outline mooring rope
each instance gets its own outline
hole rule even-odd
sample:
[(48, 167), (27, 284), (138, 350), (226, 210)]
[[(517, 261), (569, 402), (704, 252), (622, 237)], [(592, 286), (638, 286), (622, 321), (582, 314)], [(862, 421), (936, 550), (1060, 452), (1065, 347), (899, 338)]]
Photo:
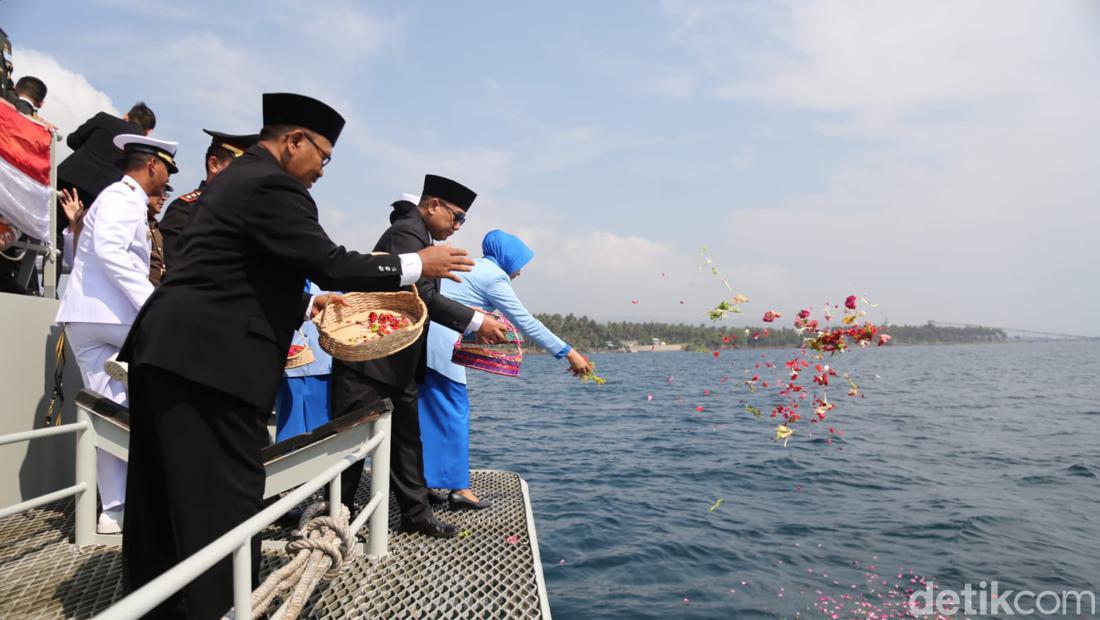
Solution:
[(278, 597), (287, 602), (287, 607), (284, 619), (291, 620), (296, 619), (316, 586), (323, 580), (330, 580), (345, 571), (358, 553), (355, 536), (350, 530), (350, 513), (346, 506), (341, 505), (338, 518), (326, 514), (316, 516), (328, 510), (327, 502), (319, 502), (309, 506), (301, 516), (298, 529), (292, 533), (299, 538), (286, 545), (287, 553), (293, 557), (286, 565), (270, 575), (252, 594), (252, 619), (260, 618)]

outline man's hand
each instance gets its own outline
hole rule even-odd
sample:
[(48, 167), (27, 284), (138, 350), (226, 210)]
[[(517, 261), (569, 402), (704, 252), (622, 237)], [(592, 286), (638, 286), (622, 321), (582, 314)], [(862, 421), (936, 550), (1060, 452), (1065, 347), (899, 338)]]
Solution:
[(439, 245), (426, 248), (418, 252), (422, 265), (422, 278), (447, 278), (458, 282), (462, 280), (452, 272), (470, 272), (474, 263), (467, 256), (467, 251), (457, 248), (453, 248), (447, 245)]
[(570, 371), (577, 376), (582, 376), (591, 373), (593, 369), (591, 363), (581, 354), (577, 350), (573, 349), (566, 356), (570, 366)]
[(479, 330), (477, 332), (478, 343), (506, 343), (506, 330), (503, 323), (499, 321), (492, 315), (486, 315)]
[(310, 313), (310, 318), (315, 318), (321, 313), (325, 306), (331, 303), (344, 306), (348, 306), (348, 304), (342, 295), (337, 293), (326, 293), (313, 297)]
[(67, 188), (61, 190), (58, 197), (62, 208), (68, 219), (70, 228), (74, 235), (79, 233), (79, 231), (82, 227), (82, 223), (84, 212), (84, 206), (75, 189), (73, 191)]

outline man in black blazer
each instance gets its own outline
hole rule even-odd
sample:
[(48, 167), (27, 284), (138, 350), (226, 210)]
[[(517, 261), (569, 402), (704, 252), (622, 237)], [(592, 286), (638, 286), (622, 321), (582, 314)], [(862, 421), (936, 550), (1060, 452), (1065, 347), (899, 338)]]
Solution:
[(119, 118), (102, 111), (86, 121), (66, 138), (66, 143), (74, 152), (58, 165), (59, 187), (75, 188), (85, 205), (90, 205), (105, 187), (119, 180), (122, 176), (118, 163), (122, 153), (113, 143), (114, 136), (125, 134), (149, 135), (156, 125), (155, 113), (142, 102), (138, 102), (123, 117)]
[[(207, 185), (180, 252), (167, 277), (142, 308), (118, 358), (129, 363), (131, 426), (127, 503), (123, 533), (123, 573), (125, 590), (132, 592), (262, 509), (265, 474), (259, 451), (270, 442), (267, 428), (292, 335), (308, 312), (318, 312), (326, 296), (310, 300), (302, 294), (306, 277), (329, 290), (395, 290), (422, 277), (454, 277), (451, 271), (467, 271), (472, 263), (462, 250), (440, 247), (413, 253), (372, 256), (349, 251), (332, 243), (318, 222), (318, 210), (307, 188), (322, 175), (345, 120), (333, 109), (310, 97), (284, 93), (264, 95), (264, 127), (259, 141)], [(228, 557), (156, 609), (152, 615), (194, 618), (218, 618), (232, 605), (232, 570)], [(252, 545), (253, 584), (258, 583), (259, 539)]]
[(42, 80), (33, 76), (23, 76), (16, 82), (15, 89), (9, 95), (11, 101), (19, 112), (26, 115), (36, 117), (39, 109), (43, 106), (47, 92), (47, 86)]
[[(423, 380), (426, 366), (425, 344), (429, 325), (427, 322), (421, 338), (412, 345), (388, 357), (366, 362), (347, 363), (334, 359), (330, 384), (332, 417), (349, 414), (381, 398), (390, 398), (394, 406), (391, 448), (391, 488), (401, 508), (401, 530), (443, 538), (455, 536), (458, 530), (452, 525), (438, 521), (431, 511), (423, 470), (423, 457), (419, 422), (417, 384)], [(391, 219), (392, 224), (381, 237), (373, 250), (394, 253), (417, 251), (432, 246), (432, 240), (443, 241), (460, 228), (476, 194), (457, 182), (434, 175), (426, 175), (419, 206), (398, 203)], [(423, 277), (416, 283), (417, 291), (427, 307), (429, 319), (460, 332), (477, 332), (480, 337), (490, 342), (504, 342), (504, 326), (494, 318), (440, 295), (437, 278)], [(364, 467), (360, 461), (343, 473), (342, 501), (351, 509)]]
[[(58, 165), (58, 190), (75, 191), (80, 200), (86, 207), (90, 207), (99, 193), (109, 185), (120, 180), (123, 173), (118, 165), (123, 153), (112, 143), (115, 137), (122, 134), (149, 135), (156, 125), (155, 113), (142, 102), (138, 102), (121, 119), (102, 111), (86, 121), (66, 138), (66, 143), (74, 152)], [(66, 216), (59, 203), (56, 214), (57, 222), (66, 222)], [(55, 243), (60, 252), (64, 247), (60, 225)]]

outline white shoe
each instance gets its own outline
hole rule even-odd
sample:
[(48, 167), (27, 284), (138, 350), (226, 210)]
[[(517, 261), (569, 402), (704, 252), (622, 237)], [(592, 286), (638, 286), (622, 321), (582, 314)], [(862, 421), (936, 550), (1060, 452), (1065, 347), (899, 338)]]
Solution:
[(119, 509), (104, 510), (99, 516), (97, 527), (97, 534), (121, 534), (124, 516), (124, 509)]
[(121, 383), (128, 388), (127, 375), (128, 377), (128, 362), (118, 361), (113, 357), (104, 362), (104, 371), (113, 379)]

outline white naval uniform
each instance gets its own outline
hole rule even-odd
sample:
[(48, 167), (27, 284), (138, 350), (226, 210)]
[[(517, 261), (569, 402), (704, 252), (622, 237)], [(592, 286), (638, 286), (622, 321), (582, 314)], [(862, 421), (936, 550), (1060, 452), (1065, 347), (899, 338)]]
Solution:
[[(147, 209), (148, 196), (134, 179), (126, 176), (104, 189), (88, 209), (74, 255), (72, 269), (55, 321), (64, 324), (68, 341), (74, 353), (86, 388), (98, 392), (120, 404), (128, 405), (124, 386), (107, 375), (103, 368), (104, 363), (119, 351), (139, 310), (154, 288), (149, 280), (150, 246), (148, 236)], [(97, 461), (98, 485), (104, 510), (118, 508), (125, 502), (126, 462), (100, 450)]]

